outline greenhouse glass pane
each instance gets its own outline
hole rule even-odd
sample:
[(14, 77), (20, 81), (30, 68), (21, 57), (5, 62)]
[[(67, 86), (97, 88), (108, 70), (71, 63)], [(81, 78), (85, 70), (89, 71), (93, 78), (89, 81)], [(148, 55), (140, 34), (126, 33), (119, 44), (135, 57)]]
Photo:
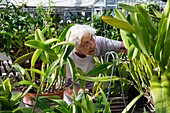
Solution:
[[(10, 2), (14, 4), (15, 5), (20, 5), (22, 3), (26, 3), (28, 7), (29, 6), (36, 6), (42, 4), (44, 6), (48, 6), (49, 1), (51, 1), (51, 5), (60, 6), (72, 7), (75, 6), (90, 6), (94, 5), (97, 0), (8, 0), (8, 2)], [(6, 0), (2, 0), (1, 4), (2, 3), (6, 3)]]

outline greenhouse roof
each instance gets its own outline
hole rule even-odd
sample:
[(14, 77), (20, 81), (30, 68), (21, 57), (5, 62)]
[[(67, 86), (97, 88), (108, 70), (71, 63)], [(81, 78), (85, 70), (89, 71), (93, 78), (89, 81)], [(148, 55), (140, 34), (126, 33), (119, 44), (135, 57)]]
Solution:
[[(15, 5), (21, 5), (21, 3), (25, 3), (28, 6), (37, 6), (41, 4), (44, 6), (49, 6), (49, 3), (51, 3), (51, 5), (64, 7), (87, 7), (94, 6), (98, 6), (102, 7), (101, 6), (105, 7), (106, 6), (106, 2), (109, 3), (109, 2), (113, 2), (113, 0), (7, 0), (8, 2), (10, 2), (14, 4)], [(6, 1), (6, 0), (3, 0), (2, 0), (1, 4), (6, 4)]]

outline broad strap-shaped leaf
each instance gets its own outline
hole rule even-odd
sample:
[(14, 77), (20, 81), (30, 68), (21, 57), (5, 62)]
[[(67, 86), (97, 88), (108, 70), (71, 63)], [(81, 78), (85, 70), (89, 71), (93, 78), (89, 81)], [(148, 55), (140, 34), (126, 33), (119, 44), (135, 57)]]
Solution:
[(58, 39), (61, 41), (64, 41), (67, 33), (68, 29), (74, 25), (75, 24), (71, 24), (67, 26), (60, 35)]
[(102, 20), (106, 23), (112, 26), (114, 26), (118, 28), (126, 31), (132, 33), (136, 32), (135, 31), (132, 25), (128, 23), (117, 19), (110, 16), (102, 16)]
[(164, 113), (169, 113), (170, 111), (170, 97), (169, 99), (170, 91), (170, 83), (167, 76), (166, 75), (162, 75), (161, 77), (161, 81), (162, 93), (162, 101)]
[(5, 91), (12, 92), (12, 87), (11, 83), (10, 78), (8, 78), (3, 82), (5, 87), (4, 86)]
[[(112, 81), (116, 81), (120, 80), (120, 78), (116, 76), (112, 76), (112, 78), (110, 76), (100, 77), (90, 77), (86, 76), (76, 75), (77, 77), (83, 80), (85, 80), (95, 82), (109, 82), (111, 78), (112, 80)], [(133, 82), (127, 79), (123, 78), (122, 78), (122, 81), (126, 83), (130, 84)]]
[(56, 57), (57, 56), (54, 52), (50, 47), (50, 46), (40, 41), (36, 40), (28, 40), (30, 41), (26, 41), (25, 45), (26, 45), (33, 48), (40, 49), (44, 50), (46, 52), (52, 57)]
[(132, 60), (136, 58), (138, 55), (139, 50), (136, 48), (135, 48), (133, 52)]
[(64, 45), (68, 45), (75, 46), (75, 44), (71, 42), (65, 41), (61, 41), (63, 42), (60, 42), (52, 46), (51, 49), (54, 49), (59, 46)]
[(34, 83), (30, 81), (24, 80), (20, 81), (19, 84), (24, 85), (22, 84), (26, 85), (30, 85), (37, 89), (39, 89), (39, 87)]
[(118, 9), (114, 9), (114, 13), (115, 13), (117, 19), (127, 22), (128, 22), (127, 17), (126, 19), (126, 14), (125, 14)]
[(143, 21), (145, 25), (147, 25), (148, 32), (152, 37), (151, 36), (152, 40), (154, 40), (154, 39), (157, 34), (157, 30), (155, 25), (151, 18), (151, 16), (147, 13), (149, 12), (145, 12), (147, 11), (139, 4), (136, 4), (135, 6), (138, 10), (142, 17), (142, 21)]
[(50, 76), (58, 67), (59, 63), (60, 60), (58, 59), (54, 61), (49, 67), (46, 71), (45, 74), (46, 77)]
[(60, 65), (62, 68), (63, 63), (66, 62), (68, 57), (74, 48), (74, 46), (70, 45), (65, 45), (61, 54), (60, 59)]
[(132, 59), (133, 53), (135, 49), (135, 46), (132, 44), (128, 49), (128, 55), (127, 53), (128, 59)]
[(40, 55), (43, 51), (42, 49), (36, 49), (31, 59), (31, 66), (32, 68), (35, 64), (35, 63)]
[(139, 49), (139, 46), (136, 39), (136, 35), (135, 35), (131, 33), (126, 32), (126, 36), (129, 40), (135, 47)]
[(102, 64), (97, 67), (94, 68), (87, 73), (87, 75), (97, 75), (109, 69), (109, 65), (110, 66), (113, 64), (111, 62), (107, 62), (107, 63)]
[(163, 112), (162, 108), (163, 110), (163, 106), (162, 102), (163, 104), (162, 99), (162, 91), (161, 82), (158, 78), (157, 76), (152, 76), (151, 81), (150, 85), (151, 83), (151, 90), (152, 94), (151, 92), (153, 98), (154, 104), (155, 109), (157, 113), (166, 113), (164, 112)]
[(124, 44), (127, 49), (129, 49), (131, 45), (131, 43), (127, 37), (126, 31), (122, 30), (120, 30), (120, 33)]
[(45, 44), (51, 44), (56, 42), (60, 40), (55, 38), (51, 38), (44, 41)]
[(31, 58), (34, 52), (29, 52), (31, 53), (28, 53), (24, 55), (23, 55), (15, 60), (14, 63), (15, 64), (16, 63), (20, 64), (26, 61), (26, 60)]
[(15, 106), (19, 105), (20, 102), (22, 98), (21, 99), (22, 93), (22, 92), (14, 94), (13, 94), (10, 100), (10, 104), (11, 106)]
[(86, 101), (87, 107), (90, 111), (91, 113), (95, 113), (95, 108), (93, 107), (95, 107), (91, 96), (87, 94), (86, 95)]
[(162, 18), (164, 21), (164, 18), (169, 17), (170, 9), (170, 0), (167, 0), (166, 5), (162, 14)]
[(35, 39), (35, 40), (39, 40), (40, 42), (40, 37), (38, 31), (41, 29), (36, 29), (34, 33)]
[(9, 103), (8, 99), (3, 96), (0, 96), (1, 107), (8, 109), (9, 111), (6, 112), (10, 113), (10, 109), (12, 109), (11, 105), (10, 107), (10, 101)]
[(44, 31), (43, 33), (40, 29), (36, 29), (38, 30), (38, 34), (40, 39), (40, 41), (44, 42), (46, 39), (44, 36)]
[[(84, 95), (84, 93), (81, 93), (79, 97), (79, 95), (76, 97), (76, 99), (69, 98), (73, 100), (75, 105), (80, 107), (82, 109), (80, 110), (86, 113), (91, 113), (88, 109), (86, 105), (87, 104), (84, 104), (87, 103), (83, 101), (85, 101), (85, 97), (83, 97)], [(82, 103), (78, 102), (81, 101), (79, 99), (83, 99), (81, 100), (85, 103)], [(77, 97), (79, 98), (78, 100)], [(74, 110), (76, 111), (78, 110)], [(80, 97), (81, 95), (81, 98)], [(76, 112), (76, 113), (77, 113), (78, 112)]]
[(157, 10), (153, 7), (151, 8), (154, 13), (155, 14), (157, 18), (161, 18), (162, 16), (162, 14)]
[(162, 50), (165, 40), (165, 36), (166, 32), (167, 24), (168, 19), (166, 17), (161, 25), (160, 23), (159, 29), (158, 32), (159, 30), (158, 35), (157, 39), (158, 37), (155, 47), (154, 54), (154, 58), (158, 61), (162, 60), (161, 59), (161, 56)]
[(126, 11), (133, 12), (131, 13), (136, 12), (137, 12), (136, 8), (134, 6), (126, 4), (119, 4), (119, 8), (120, 7), (126, 10)]
[[(75, 24), (70, 24), (70, 25), (66, 27), (57, 39), (59, 39), (59, 41), (55, 44), (58, 44), (60, 42), (66, 41), (66, 35), (68, 31), (69, 28)], [(61, 45), (59, 45), (54, 48), (55, 52), (55, 53), (59, 53), (60, 49), (61, 49)]]
[(132, 105), (133, 107), (135, 103), (141, 98), (143, 94), (142, 93), (140, 94), (133, 99), (126, 107), (127, 108), (123, 108), (125, 109), (121, 112), (123, 113), (127, 113), (127, 111), (129, 111), (132, 107)]
[(144, 31), (146, 35), (147, 31), (146, 30), (143, 26), (142, 24), (141, 26), (141, 22), (143, 24), (141, 16), (139, 13), (135, 13), (131, 16), (132, 22), (133, 20), (133, 25), (135, 30), (136, 38), (137, 43), (140, 49), (145, 55), (149, 56), (149, 52), (148, 52), (149, 50), (150, 49), (146, 48), (150, 46), (146, 43), (149, 43), (149, 37), (145, 37), (143, 36), (144, 34), (143, 35)]
[[(164, 45), (162, 55), (162, 59), (161, 60), (164, 65), (166, 65), (168, 62), (170, 54), (169, 47), (170, 49), (170, 19), (168, 19), (167, 23), (166, 26), (167, 24), (166, 28), (166, 32)], [(169, 17), (170, 18), (170, 14)]]

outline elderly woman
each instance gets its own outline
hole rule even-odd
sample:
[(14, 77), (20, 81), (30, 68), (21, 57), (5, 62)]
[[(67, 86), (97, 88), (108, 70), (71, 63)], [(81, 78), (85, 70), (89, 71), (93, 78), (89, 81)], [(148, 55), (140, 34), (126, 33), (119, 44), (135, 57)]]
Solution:
[[(107, 52), (112, 51), (118, 52), (122, 52), (126, 53), (127, 51), (123, 43), (119, 41), (113, 40), (100, 36), (96, 36), (96, 29), (93, 28), (87, 25), (83, 25), (75, 24), (75, 25), (71, 27), (68, 31), (66, 36), (66, 40), (75, 44), (76, 46), (70, 55), (70, 56), (74, 62), (77, 67), (81, 68), (84, 73), (86, 73), (93, 69), (94, 68), (93, 57), (95, 56), (99, 57)], [(68, 65), (67, 64), (66, 69), (67, 86), (71, 85), (73, 81), (72, 80), (70, 69)], [(70, 88), (66, 90), (64, 95), (64, 99), (69, 105), (71, 101), (69, 98), (66, 97), (72, 95), (72, 89)], [(85, 88), (89, 89), (91, 90), (93, 86), (93, 83), (89, 82), (86, 82)], [(76, 84), (76, 85), (78, 89), (80, 88), (79, 84)], [(80, 89), (79, 92), (81, 91)]]

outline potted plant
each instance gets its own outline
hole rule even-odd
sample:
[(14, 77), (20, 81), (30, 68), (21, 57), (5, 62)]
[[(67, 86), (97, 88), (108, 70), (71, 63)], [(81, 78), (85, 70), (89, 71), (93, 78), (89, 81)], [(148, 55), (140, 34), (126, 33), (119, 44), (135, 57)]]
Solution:
[[(45, 37), (46, 28), (45, 28), (41, 31), (40, 29), (36, 29), (35, 32), (35, 39), (26, 41), (25, 45), (29, 46), (30, 47), (35, 48), (35, 51), (33, 53), (29, 53), (25, 55), (24, 55), (16, 60), (13, 66), (21, 73), (23, 79), (20, 83), (20, 84), (29, 85), (29, 87), (34, 87), (31, 89), (35, 89), (36, 91), (35, 101), (34, 106), (37, 104), (35, 103), (39, 101), (39, 95), (42, 94), (42, 95), (60, 91), (61, 93), (60, 98), (62, 99), (65, 83), (66, 72), (65, 67), (68, 56), (74, 47), (74, 44), (65, 41), (64, 42), (66, 33), (69, 27), (73, 26), (71, 25), (70, 25), (62, 32), (58, 38), (51, 38), (47, 39), (47, 37)], [(22, 68), (18, 63), (22, 62), (23, 59), (27, 59), (27, 57), (31, 57), (31, 67), (29, 68)], [(38, 60), (42, 61), (41, 68), (39, 69), (35, 69), (35, 62)]]
[[(80, 87), (81, 85), (83, 86), (83, 83), (85, 83), (85, 81), (89, 81), (94, 82), (94, 86), (92, 90), (92, 94), (95, 99), (94, 101), (103, 105), (104, 105), (104, 108), (102, 108), (103, 111), (108, 110), (108, 112), (111, 111), (109, 112), (116, 110), (117, 108), (116, 109), (112, 108), (112, 105), (116, 103), (115, 101), (118, 99), (118, 101), (122, 101), (122, 103), (124, 107), (118, 110), (121, 112), (125, 108), (124, 103), (124, 99), (127, 105), (127, 98), (125, 94), (124, 93), (129, 89), (125, 87), (128, 86), (130, 86), (132, 82), (133, 81), (128, 80), (126, 76), (127, 75), (125, 75), (121, 77), (120, 76), (117, 72), (116, 74), (115, 71), (120, 64), (117, 65), (117, 61), (118, 59), (114, 60), (116, 61), (116, 67), (113, 60), (113, 62), (106, 62), (102, 61), (100, 62), (97, 58), (95, 59), (97, 64), (96, 67), (87, 73), (83, 73), (79, 68), (77, 69), (78, 71), (74, 73), (73, 74), (73, 78), (80, 80)], [(119, 87), (116, 92), (115, 89), (114, 85), (116, 85)], [(123, 88), (124, 92), (122, 94), (122, 89), (120, 88)], [(73, 69), (77, 68), (73, 66)], [(94, 77), (94, 75), (95, 75), (97, 76)], [(103, 58), (100, 59), (103, 60)], [(80, 88), (84, 89), (83, 88), (83, 87)], [(90, 76), (92, 76), (93, 74), (93, 77)], [(121, 86), (122, 84), (122, 87)]]
[[(152, 96), (155, 109), (156, 112), (161, 112), (168, 113), (169, 111), (169, 106), (170, 102), (168, 97), (170, 92), (169, 87), (170, 87), (169, 82), (169, 58), (170, 54), (169, 50), (170, 40), (169, 41), (170, 34), (169, 29), (170, 31), (169, 13), (170, 15), (170, 0), (168, 0), (165, 7), (164, 11), (161, 13), (159, 12), (153, 8), (154, 15), (151, 16), (140, 4), (136, 4), (135, 6), (132, 6), (124, 4), (120, 4), (119, 6), (129, 12), (127, 16), (118, 9), (115, 9), (115, 13), (116, 17), (103, 16), (102, 19), (107, 23), (113, 26), (117, 27), (121, 29), (121, 35), (125, 45), (128, 50), (128, 57), (129, 61), (133, 61), (135, 60), (141, 64), (141, 70), (146, 74), (142, 74), (145, 78), (149, 80), (149, 88), (151, 88), (150, 92)], [(157, 18), (159, 19), (158, 24), (155, 24), (155, 21), (152, 20), (152, 18)], [(136, 67), (136, 63), (134, 66)]]

